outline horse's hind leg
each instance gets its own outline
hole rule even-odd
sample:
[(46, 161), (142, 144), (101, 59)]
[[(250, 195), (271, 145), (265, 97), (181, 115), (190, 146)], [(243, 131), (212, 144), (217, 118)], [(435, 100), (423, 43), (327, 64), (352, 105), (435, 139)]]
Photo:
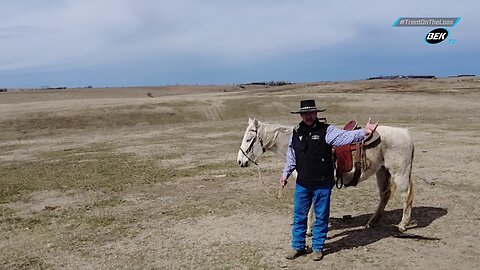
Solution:
[(410, 225), (411, 217), (411, 212), (413, 201), (413, 185), (410, 174), (404, 175), (395, 175), (394, 180), (397, 190), (400, 194), (403, 202), (403, 213), (401, 221), (398, 225), (398, 229), (402, 232), (406, 231), (408, 225)]
[(390, 184), (391, 176), (388, 170), (383, 166), (376, 172), (377, 183), (380, 197), (380, 201), (374, 214), (370, 219), (367, 224), (367, 228), (369, 227), (373, 227), (378, 224), (384, 212), (384, 210), (390, 198), (391, 192), (390, 188)]
[(313, 235), (312, 232), (313, 226), (315, 222), (314, 206), (312, 202), (312, 206), (311, 206), (308, 214), (307, 229), (306, 235), (308, 236), (312, 236)]

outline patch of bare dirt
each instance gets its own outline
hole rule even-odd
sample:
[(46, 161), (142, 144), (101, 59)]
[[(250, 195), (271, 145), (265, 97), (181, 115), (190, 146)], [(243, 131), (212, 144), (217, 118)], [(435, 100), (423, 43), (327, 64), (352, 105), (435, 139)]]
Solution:
[[(479, 269), (480, 207), (478, 203), (480, 159), (479, 137), (480, 87), (477, 79), (451, 79), (430, 80), (365, 81), (303, 84), (280, 87), (249, 87), (245, 90), (232, 86), (65, 90), (61, 91), (27, 91), (1, 94), (0, 113), (3, 121), (23, 121), (23, 133), (15, 127), (2, 125), (0, 144), (0, 181), (7, 183), (4, 172), (27, 161), (47, 162), (41, 156), (55, 151), (72, 151), (94, 145), (103, 145), (111, 158), (128, 154), (128, 163), (154, 161), (131, 177), (129, 184), (117, 189), (98, 190), (94, 187), (62, 190), (45, 188), (51, 179), (41, 179), (45, 185), (42, 189), (0, 205), (0, 268), (13, 269), (312, 269), (320, 268), (351, 269)], [(298, 107), (298, 100), (311, 97), (328, 110), (324, 113), (330, 123), (340, 126), (353, 117), (363, 124), (370, 116), (384, 124), (408, 128), (416, 144), (413, 173), (415, 198), (412, 216), (418, 225), (408, 231), (414, 237), (401, 239), (394, 226), (400, 221), (402, 205), (398, 197), (391, 198), (379, 228), (364, 228), (379, 201), (375, 178), (361, 183), (358, 187), (333, 191), (330, 224), (324, 259), (314, 263), (308, 255), (289, 262), (283, 257), (290, 248), (293, 192), (293, 183), (289, 183), (280, 198), (266, 194), (265, 189), (275, 195), (284, 160), (269, 153), (260, 160), (262, 183), (255, 167), (241, 168), (236, 164), (236, 157), (249, 117), (255, 117), (262, 121), (294, 126), (299, 120), (288, 112)], [(86, 168), (78, 179), (91, 179), (91, 172)], [(133, 166), (120, 159), (111, 167)], [(95, 177), (113, 172), (104, 168)], [(67, 123), (58, 127), (53, 124), (59, 119)], [(139, 175), (151, 181), (139, 181)]]

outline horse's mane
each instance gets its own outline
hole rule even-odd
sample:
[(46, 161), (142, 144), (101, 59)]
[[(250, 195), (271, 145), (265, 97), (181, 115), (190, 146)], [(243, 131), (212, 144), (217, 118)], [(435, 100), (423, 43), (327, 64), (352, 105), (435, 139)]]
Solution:
[(277, 124), (271, 124), (258, 121), (259, 127), (259, 134), (262, 134), (262, 139), (265, 147), (268, 149), (275, 145), (277, 143), (277, 139), (279, 135), (284, 135), (284, 137), (288, 138), (292, 132), (294, 127), (290, 126), (286, 126)]

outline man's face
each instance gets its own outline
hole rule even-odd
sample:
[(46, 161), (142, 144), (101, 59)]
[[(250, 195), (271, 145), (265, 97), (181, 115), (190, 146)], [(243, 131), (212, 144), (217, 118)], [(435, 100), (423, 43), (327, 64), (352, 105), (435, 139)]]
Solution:
[(317, 117), (317, 112), (306, 112), (304, 113), (300, 113), (300, 115), (304, 123), (308, 126), (312, 126), (315, 121)]

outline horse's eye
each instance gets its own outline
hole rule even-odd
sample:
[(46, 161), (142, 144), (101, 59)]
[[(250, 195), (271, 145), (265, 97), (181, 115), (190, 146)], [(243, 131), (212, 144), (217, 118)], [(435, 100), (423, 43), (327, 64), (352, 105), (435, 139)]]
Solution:
[(246, 142), (249, 142), (253, 139), (247, 139)]

